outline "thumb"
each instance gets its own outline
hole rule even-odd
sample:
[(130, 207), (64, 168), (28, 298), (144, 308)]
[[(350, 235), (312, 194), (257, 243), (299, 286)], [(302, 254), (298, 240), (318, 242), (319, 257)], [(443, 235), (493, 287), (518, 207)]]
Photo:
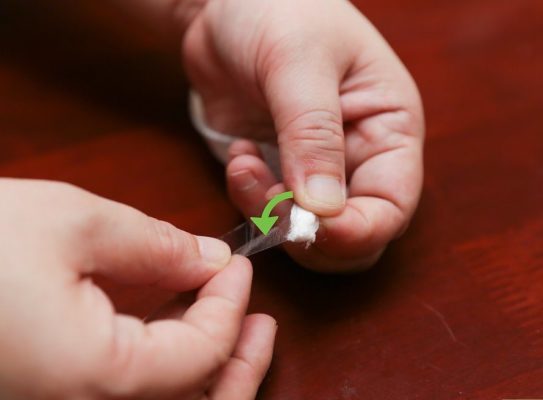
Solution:
[(217, 239), (193, 235), (178, 229), (169, 223), (149, 217), (137, 210), (116, 202), (105, 200), (99, 207), (87, 238), (89, 245), (91, 262), (86, 264), (86, 270), (80, 273), (96, 273), (119, 282), (129, 284), (151, 284), (178, 291), (189, 290), (202, 286), (230, 261), (231, 253), (227, 244)]
[(323, 216), (337, 215), (344, 208), (346, 194), (345, 179), (344, 138), (339, 96), (339, 74), (336, 67), (329, 60), (330, 56), (315, 54), (304, 55), (305, 51), (292, 51), (286, 56), (292, 58), (286, 61), (276, 61), (270, 66), (263, 86), (266, 98), (277, 130), (282, 170), (286, 186), (294, 191), (296, 202), (305, 208)]

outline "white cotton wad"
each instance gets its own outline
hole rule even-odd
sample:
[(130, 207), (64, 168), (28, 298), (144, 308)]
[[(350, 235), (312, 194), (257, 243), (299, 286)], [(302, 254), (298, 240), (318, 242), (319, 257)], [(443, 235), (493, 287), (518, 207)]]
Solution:
[(295, 204), (294, 204), (291, 210), (290, 217), (290, 227), (286, 237), (287, 241), (296, 242), (305, 242), (307, 246), (313, 243), (316, 239), (316, 233), (319, 227), (319, 219), (315, 214)]

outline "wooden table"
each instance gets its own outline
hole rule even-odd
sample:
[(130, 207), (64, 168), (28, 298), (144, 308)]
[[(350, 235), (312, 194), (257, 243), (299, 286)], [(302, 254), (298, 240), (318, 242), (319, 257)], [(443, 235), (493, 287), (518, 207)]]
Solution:
[[(543, 3), (539, 0), (402, 1), (398, 0), (370, 0), (359, 3), (405, 61), (420, 86), (425, 102), (428, 125), (425, 187), (420, 207), (407, 234), (391, 245), (379, 264), (370, 272), (350, 277), (320, 276), (302, 269), (281, 253), (273, 250), (253, 259), (256, 274), (250, 310), (269, 313), (278, 319), (279, 329), (275, 360), (261, 390), (261, 400), (463, 399), (543, 398)], [(108, 9), (85, 1), (59, 8), (44, 0), (34, 2), (34, 7), (11, 0), (0, 5), (0, 175), (55, 179), (71, 182), (99, 194), (126, 203), (198, 234), (220, 235), (241, 220), (225, 193), (222, 167), (214, 161), (187, 121), (184, 83), (176, 61), (160, 49), (152, 38)], [(171, 294), (151, 289), (124, 288), (102, 283), (121, 311), (143, 316)]]

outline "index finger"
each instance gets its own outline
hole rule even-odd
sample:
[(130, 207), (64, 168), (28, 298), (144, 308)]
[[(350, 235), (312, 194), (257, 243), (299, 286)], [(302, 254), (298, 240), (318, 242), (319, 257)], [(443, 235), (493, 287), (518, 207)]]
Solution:
[(247, 259), (235, 255), (228, 266), (212, 278), (201, 290), (196, 301), (187, 311), (181, 320), (161, 320), (146, 324), (134, 318), (120, 315), (115, 317), (115, 334), (105, 375), (101, 380), (101, 385), (112, 396), (133, 396), (143, 394), (157, 396), (167, 394), (179, 393), (187, 395), (205, 390), (214, 374), (227, 362), (235, 347), (247, 306), (251, 284), (252, 268)]

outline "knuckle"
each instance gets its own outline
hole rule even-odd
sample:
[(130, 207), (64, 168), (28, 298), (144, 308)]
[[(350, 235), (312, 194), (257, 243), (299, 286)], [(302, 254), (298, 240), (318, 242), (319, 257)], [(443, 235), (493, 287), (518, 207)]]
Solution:
[(322, 52), (321, 47), (316, 42), (309, 32), (302, 30), (295, 29), (295, 30), (282, 31), (280, 34), (274, 35), (270, 39), (262, 38), (267, 41), (265, 46), (260, 46), (257, 56), (256, 64), (260, 66), (259, 70), (270, 71), (279, 71), (283, 68), (291, 64), (302, 62), (312, 53)]
[(43, 184), (43, 188), (39, 191), (42, 193), (44, 199), (60, 208), (83, 208), (80, 206), (87, 206), (92, 196), (80, 188), (69, 183), (61, 182), (48, 182)]
[(35, 218), (35, 223), (31, 225), (25, 224), (19, 225), (17, 229), (21, 232), (47, 240), (66, 254), (80, 256), (84, 252), (78, 252), (73, 249), (88, 244), (90, 239), (105, 221), (101, 214), (101, 205), (104, 200), (72, 184), (57, 181), (43, 180), (10, 179), (2, 181), (2, 185), (7, 185), (10, 190), (10, 197), (5, 200), (10, 207), (17, 205), (17, 212), (13, 215), (24, 213), (27, 218)]
[(231, 356), (232, 349), (228, 346), (224, 344), (215, 344), (214, 351), (214, 362), (218, 370), (222, 367), (227, 364)]
[(267, 364), (262, 355), (257, 355), (255, 360), (250, 361), (241, 357), (237, 356), (232, 356), (232, 361), (238, 364), (238, 368), (242, 369), (247, 378), (248, 381), (255, 382), (260, 382), (264, 378), (266, 371), (265, 365)]
[(234, 301), (226, 298), (215, 296), (209, 296), (199, 300), (200, 304), (206, 304), (205, 321), (205, 326), (198, 327), (200, 335), (210, 343), (209, 347), (214, 360), (213, 364), (219, 366), (223, 366), (230, 358), (237, 338), (237, 334), (233, 332), (231, 328), (224, 328), (228, 325), (220, 321), (233, 321), (237, 319), (237, 316), (240, 312), (240, 305)]
[(120, 337), (115, 337), (113, 341), (113, 345), (109, 348), (109, 352), (104, 354), (100, 364), (102, 368), (97, 368), (93, 381), (98, 383), (100, 390), (110, 398), (131, 398), (139, 392), (138, 382), (133, 379), (131, 375), (135, 365), (136, 354), (136, 348), (123, 341)]
[(91, 236), (103, 225), (104, 221), (101, 210), (101, 198), (91, 194), (76, 186), (68, 183), (59, 182), (55, 182), (48, 185), (46, 192), (46, 201), (50, 204), (54, 204), (58, 211), (62, 213), (63, 218), (58, 222), (72, 234), (74, 238), (85, 240)]
[(288, 131), (290, 127), (294, 130), (303, 128), (308, 129), (327, 131), (335, 136), (343, 137), (342, 130), (342, 121), (341, 116), (332, 111), (324, 109), (316, 109), (312, 110), (306, 111), (298, 115), (287, 123), (282, 129)]
[(330, 167), (337, 168), (337, 165), (342, 165), (344, 150), (344, 139), (342, 122), (340, 117), (331, 111), (323, 110), (317, 110), (304, 113), (297, 117), (286, 125), (279, 137), (279, 145), (292, 149), (295, 153), (301, 157), (301, 161), (308, 165), (317, 164), (330, 164)]
[(166, 265), (173, 265), (181, 257), (185, 250), (186, 243), (180, 239), (175, 230), (174, 226), (167, 222), (149, 217), (150, 221), (147, 225), (147, 240), (149, 256), (151, 260), (159, 260)]

